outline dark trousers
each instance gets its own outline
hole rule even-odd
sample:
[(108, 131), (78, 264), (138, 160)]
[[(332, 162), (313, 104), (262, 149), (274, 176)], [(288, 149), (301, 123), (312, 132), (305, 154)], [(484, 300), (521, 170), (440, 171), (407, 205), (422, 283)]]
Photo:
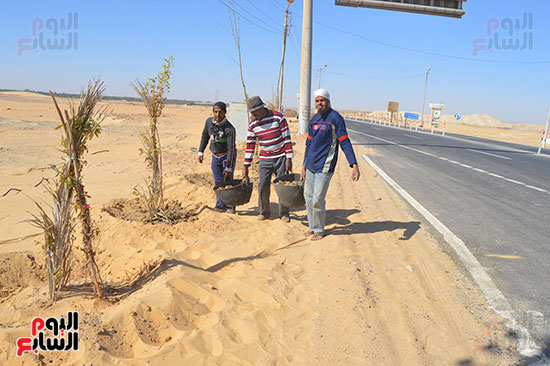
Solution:
[[(268, 217), (270, 216), (270, 203), (269, 196), (270, 198), (271, 178), (274, 173), (278, 178), (286, 173), (285, 163), (286, 161), (286, 157), (279, 157), (281, 158), (269, 159), (260, 159), (259, 164), (259, 182), (258, 186), (259, 198), (259, 210), (261, 215)], [(288, 208), (279, 203), (279, 217), (286, 216), (290, 213)]]
[[(212, 159), (211, 168), (213, 173), (214, 179), (214, 183), (217, 184), (221, 183), (225, 180), (225, 176), (223, 173), (227, 165), (227, 155), (218, 158), (212, 154)], [(219, 198), (217, 198), (215, 207), (222, 209), (229, 209)], [(236, 154), (234, 154), (234, 160), (232, 165), (234, 168), (235, 164)], [(230, 179), (233, 179), (233, 173), (232, 171)]]

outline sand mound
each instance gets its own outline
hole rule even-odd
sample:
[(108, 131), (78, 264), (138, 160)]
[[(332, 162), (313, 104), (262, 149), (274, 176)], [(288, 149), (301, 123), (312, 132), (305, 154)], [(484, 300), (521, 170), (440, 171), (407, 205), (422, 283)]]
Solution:
[(43, 259), (35, 257), (36, 253), (32, 252), (17, 252), (13, 253), (4, 253), (0, 254), (0, 302), (4, 302), (16, 293), (30, 286), (42, 286), (46, 280), (45, 272), (43, 268)]
[(184, 179), (190, 183), (196, 185), (206, 187), (213, 187), (214, 185), (214, 181), (212, 175), (208, 173), (192, 173), (184, 175)]
[(116, 199), (101, 209), (114, 217), (130, 221), (145, 222), (155, 223), (158, 222), (166, 222), (171, 224), (175, 224), (181, 221), (191, 221), (196, 219), (196, 212), (183, 208), (180, 202), (173, 200), (167, 202), (161, 210), (160, 216), (152, 220), (149, 217), (148, 209), (138, 197), (133, 199)]
[(487, 127), (507, 128), (508, 126), (507, 124), (487, 114), (483, 114), (463, 115), (459, 121), (456, 121), (453, 115), (446, 114), (442, 116), (442, 120), (447, 123), (454, 123), (468, 125), (472, 126)]

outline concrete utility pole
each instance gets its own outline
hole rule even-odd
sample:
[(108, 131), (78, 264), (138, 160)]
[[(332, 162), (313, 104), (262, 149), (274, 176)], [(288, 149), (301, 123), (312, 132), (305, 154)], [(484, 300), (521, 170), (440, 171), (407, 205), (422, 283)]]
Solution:
[(545, 129), (545, 131), (538, 150), (538, 154), (540, 154), (543, 147), (546, 148), (546, 142), (548, 138), (548, 134), (550, 122), (550, 109), (549, 112)]
[(277, 107), (279, 111), (282, 111), (283, 87), (284, 62), (285, 57), (286, 45), (286, 40), (288, 33), (288, 24), (289, 24), (288, 20), (289, 6), (295, 0), (287, 0), (287, 7), (285, 11), (285, 16), (284, 31), (283, 40), (282, 59), (280, 69), (279, 82), (279, 86), (277, 102)]
[(424, 125), (424, 113), (425, 101), (426, 93), (428, 78), (429, 71), (431, 70), (431, 67), (428, 67), (426, 74), (425, 84), (423, 100), (422, 104), (421, 121), (421, 127), (425, 126)]
[(319, 68), (318, 71), (318, 89), (322, 88), (321, 87), (321, 74), (323, 69), (329, 66), (327, 65), (329, 64), (325, 64), (325, 65)]
[(303, 15), (302, 43), (301, 66), (299, 116), (299, 127), (298, 134), (307, 134), (310, 117), (311, 83), (311, 70), (312, 48), (312, 0), (304, 0)]

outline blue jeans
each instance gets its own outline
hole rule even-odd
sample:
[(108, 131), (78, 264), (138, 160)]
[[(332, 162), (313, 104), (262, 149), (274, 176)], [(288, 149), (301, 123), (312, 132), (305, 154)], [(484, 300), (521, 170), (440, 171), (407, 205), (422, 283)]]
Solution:
[[(211, 168), (213, 173), (214, 179), (214, 183), (217, 184), (224, 182), (225, 176), (223, 173), (226, 167), (227, 159), (227, 155), (218, 158), (212, 154), (212, 159)], [(222, 209), (229, 209), (219, 198), (217, 198), (215, 207)], [(233, 179), (233, 171), (230, 177), (230, 179)], [(236, 153), (233, 158), (236, 159)], [(234, 161), (232, 166), (235, 167)]]
[(324, 233), (325, 220), (326, 216), (325, 198), (328, 191), (329, 183), (334, 173), (314, 173), (309, 170), (306, 170), (306, 175), (304, 187), (304, 195), (306, 203), (308, 223), (310, 231), (317, 233)]

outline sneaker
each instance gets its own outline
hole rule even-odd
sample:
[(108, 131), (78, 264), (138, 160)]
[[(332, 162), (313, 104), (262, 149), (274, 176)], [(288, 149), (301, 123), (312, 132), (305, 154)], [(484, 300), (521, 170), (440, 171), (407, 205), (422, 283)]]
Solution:
[(283, 215), (285, 216), (281, 216), (280, 218), (283, 222), (288, 223), (291, 221), (289, 216), (287, 215)]
[(261, 215), (257, 216), (257, 219), (260, 221), (266, 220), (270, 217), (266, 216), (259, 214)]

